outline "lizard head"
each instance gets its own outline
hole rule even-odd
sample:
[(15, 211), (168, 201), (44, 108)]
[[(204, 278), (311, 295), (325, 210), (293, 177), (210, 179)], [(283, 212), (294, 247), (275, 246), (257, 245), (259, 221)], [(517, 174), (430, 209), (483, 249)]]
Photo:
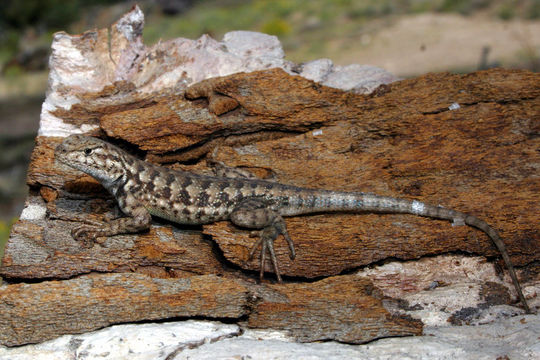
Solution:
[(113, 145), (99, 139), (82, 135), (71, 135), (64, 139), (62, 143), (55, 148), (55, 159), (73, 168), (84, 172), (100, 181), (104, 185), (112, 184), (126, 173), (123, 165), (127, 154), (122, 150)]

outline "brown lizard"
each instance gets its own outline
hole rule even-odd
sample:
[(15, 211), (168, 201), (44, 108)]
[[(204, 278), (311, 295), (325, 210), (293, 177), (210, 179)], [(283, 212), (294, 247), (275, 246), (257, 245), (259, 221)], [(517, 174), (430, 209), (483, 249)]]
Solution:
[(240, 177), (233, 178), (208, 176), (170, 169), (142, 161), (117, 147), (99, 139), (80, 135), (70, 135), (54, 150), (57, 160), (94, 177), (115, 197), (121, 210), (127, 216), (99, 225), (81, 225), (72, 231), (73, 238), (84, 241), (94, 240), (98, 237), (137, 232), (148, 229), (153, 215), (181, 224), (206, 224), (227, 219), (239, 227), (260, 230), (260, 237), (249, 253), (252, 258), (256, 249), (261, 246), (260, 265), (260, 277), (263, 277), (265, 260), (268, 253), (279, 283), (282, 281), (273, 245), (276, 238), (281, 234), (288, 243), (291, 260), (296, 256), (293, 242), (288, 234), (283, 217), (322, 212), (372, 212), (412, 214), (432, 218), (450, 220), (457, 224), (465, 224), (484, 231), (498, 248), (507, 267), (518, 296), (526, 311), (530, 311), (505, 246), (497, 231), (484, 221), (474, 216), (439, 206), (433, 206), (414, 200), (401, 199), (358, 192), (344, 192), (297, 187), (264, 180)]

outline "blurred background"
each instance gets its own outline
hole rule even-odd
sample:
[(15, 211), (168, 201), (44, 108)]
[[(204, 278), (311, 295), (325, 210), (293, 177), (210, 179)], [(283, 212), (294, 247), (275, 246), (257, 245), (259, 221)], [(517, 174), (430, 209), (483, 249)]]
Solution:
[[(519, 68), (540, 71), (540, 0), (275, 0), (142, 0), (137, 2), (145, 14), (144, 40), (146, 45), (178, 37), (197, 38), (206, 33), (219, 40), (226, 32), (234, 30), (251, 30), (279, 36), (289, 60), (299, 63), (321, 58), (329, 58), (339, 65), (355, 63), (379, 66), (401, 77), (412, 77), (428, 72), (448, 71), (462, 73), (493, 67)], [(39, 116), (47, 85), (47, 67), (52, 34), (62, 30), (75, 35), (89, 29), (108, 27), (133, 6), (134, 1), (90, 0), (3, 0), (0, 15), (0, 256), (3, 242), (7, 239), (10, 227), (20, 213), (26, 193), (25, 173), (39, 124)]]

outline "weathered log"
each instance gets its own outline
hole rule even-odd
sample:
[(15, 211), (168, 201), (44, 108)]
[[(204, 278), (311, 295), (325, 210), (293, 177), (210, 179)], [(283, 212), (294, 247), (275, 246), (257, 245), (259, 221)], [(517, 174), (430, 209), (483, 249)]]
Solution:
[(340, 276), (328, 278), (314, 283), (303, 284), (269, 285), (274, 292), (257, 302), (247, 322), (250, 327), (260, 328), (285, 329), (298, 340), (306, 342), (325, 340), (335, 340), (348, 343), (361, 343), (384, 337), (410, 335), (420, 335), (422, 331), (422, 321), (404, 317), (392, 316), (381, 306), (380, 295), (373, 295), (379, 292), (370, 282), (356, 276)]
[[(53, 46), (51, 88), (42, 113), (42, 124), (27, 177), (32, 193), (7, 245), (0, 274), (13, 283), (0, 288), (0, 343), (11, 345), (40, 341), (68, 332), (81, 332), (119, 322), (198, 316), (241, 320), (251, 327), (285, 329), (302, 341), (333, 339), (356, 343), (380, 337), (419, 334), (422, 324), (384, 309), (379, 291), (363, 279), (342, 275), (316, 282), (264, 286), (254, 285), (252, 270), (259, 270), (258, 260), (246, 262), (249, 249), (255, 241), (248, 232), (225, 222), (190, 228), (158, 220), (149, 232), (101, 239), (92, 249), (85, 249), (70, 236), (71, 229), (88, 219), (104, 221), (117, 215), (113, 199), (94, 179), (54, 163), (53, 150), (65, 134), (75, 130), (101, 136), (144, 159), (176, 168), (205, 172), (216, 162), (250, 171), (258, 176), (298, 186), (368, 192), (397, 197), (413, 198), (475, 214), (500, 230), (514, 264), (522, 266), (522, 281), (538, 282), (540, 232), (538, 226), (540, 183), (536, 180), (540, 158), (540, 75), (525, 71), (495, 69), (466, 75), (431, 74), (379, 87), (371, 96), (330, 88), (291, 74), (293, 67), (283, 65), (289, 72), (273, 69), (209, 79), (184, 90), (188, 78), (199, 80), (208, 77), (189, 61), (178, 60), (180, 45), (169, 55), (160, 44), (150, 50), (141, 45), (142, 18), (131, 14), (112, 27), (110, 50), (104, 29), (77, 37), (57, 33)], [(390, 259), (417, 259), (423, 256), (459, 251), (497, 257), (497, 251), (484, 233), (467, 227), (406, 215), (372, 214), (319, 214), (286, 219), (289, 231), (297, 246), (297, 260), (290, 262), (284, 241), (276, 241), (276, 250), (283, 274), (301, 282), (307, 278), (335, 275), (367, 264)], [(62, 46), (86, 58), (79, 75), (88, 88), (72, 84), (69, 66), (62, 68)], [(221, 46), (205, 37), (192, 47), (198, 52), (203, 43), (214, 51)], [(22, 279), (44, 280), (38, 283), (18, 283)], [(174, 72), (168, 66), (177, 59), (179, 66)], [(511, 296), (499, 295), (501, 302), (511, 302)], [(260, 68), (284, 61), (278, 57)]]
[[(470, 213), (485, 219), (501, 232), (515, 264), (524, 265), (537, 259), (540, 240), (538, 221), (540, 185), (534, 176), (540, 157), (534, 149), (540, 146), (538, 135), (540, 129), (539, 76), (528, 72), (493, 70), (466, 75), (432, 74), (387, 85), (382, 92), (375, 96), (349, 95), (346, 105), (317, 108), (307, 114), (312, 108), (307, 106), (302, 111), (311, 121), (315, 121), (317, 112), (332, 109), (326, 116), (327, 121), (318, 130), (300, 135), (243, 146), (222, 146), (215, 153), (215, 160), (226, 162), (229, 166), (264, 170), (279, 181), (301, 186), (376, 193), (389, 196), (413, 198)], [(291, 275), (312, 277), (339, 273), (344, 270), (391, 257), (410, 259), (429, 254), (462, 251), (492, 256), (498, 253), (486, 235), (468, 227), (453, 227), (447, 222), (419, 218), (407, 215), (371, 215), (329, 215), (288, 219), (288, 227), (299, 248), (297, 259), (291, 263), (284, 242), (277, 246), (278, 256), (284, 272)], [(229, 260), (241, 265), (247, 258), (247, 249), (254, 240), (240, 235), (227, 223), (205, 226), (205, 231), (217, 240)], [(220, 84), (237, 82), (217, 79), (215, 92), (229, 95), (240, 103), (244, 98), (233, 90), (226, 91)], [(333, 123), (333, 112), (342, 109), (336, 119), (351, 118)], [(260, 265), (254, 260), (249, 267), (255, 270)], [(459, 105), (454, 111), (448, 108), (454, 103)], [(246, 93), (245, 84), (238, 93)], [(303, 99), (307, 105), (317, 102)], [(280, 88), (277, 81), (271, 88)]]
[[(467, 212), (486, 219), (501, 232), (515, 264), (521, 266), (539, 259), (540, 232), (537, 226), (540, 185), (534, 179), (535, 165), (538, 161), (538, 117), (539, 76), (525, 71), (494, 70), (466, 75), (437, 74), (399, 82), (372, 96), (352, 94), (320, 86), (306, 86), (311, 82), (273, 70), (257, 73), (231, 75), (224, 79), (208, 80), (200, 90), (188, 90), (193, 95), (207, 95), (213, 83), (216, 93), (226, 94), (243, 106), (237, 113), (256, 113), (266, 107), (244, 94), (263, 94), (260, 99), (273, 99), (267, 89), (286, 89), (293, 101), (301, 101), (302, 105), (287, 102), (287, 97), (279, 94), (280, 101), (268, 104), (268, 119), (262, 115), (249, 116), (246, 124), (246, 116), (223, 115), (237, 120), (218, 121), (216, 114), (211, 121), (222, 126), (216, 131), (207, 124), (198, 126), (188, 117), (179, 116), (175, 121), (197, 128), (203, 138), (208, 139), (225, 130), (237, 135), (248, 131), (265, 132), (272, 120), (277, 128), (287, 122), (287, 129), (307, 133), (266, 140), (252, 137), (253, 142), (242, 145), (221, 145), (213, 153), (213, 159), (234, 167), (253, 169), (260, 175), (272, 175), (274, 180), (301, 186), (371, 192), (392, 196), (414, 198)], [(288, 257), (286, 246), (278, 240), (277, 253), (285, 275), (312, 277), (337, 274), (342, 271), (388, 258), (414, 259), (424, 255), (461, 251), (496, 257), (497, 251), (485, 234), (467, 227), (452, 227), (450, 223), (404, 215), (365, 214), (359, 215), (326, 215), (288, 218), (288, 228), (298, 247), (298, 257), (293, 263)], [(57, 166), (53, 160), (52, 150), (60, 138), (39, 138), (29, 171), (29, 184), (33, 187), (44, 186), (102, 197), (106, 195), (94, 179)], [(226, 223), (204, 226), (204, 231), (217, 241), (228, 260), (256, 271), (259, 265), (256, 260), (246, 263), (248, 250), (254, 241), (249, 234)], [(135, 140), (126, 133), (151, 138), (165, 146), (168, 140), (150, 131), (141, 132), (128, 125), (134, 121), (145, 122), (146, 108), (115, 114), (116, 136), (123, 136), (125, 140)], [(10, 268), (17, 265), (8, 244), (2, 273), (6, 276), (35, 277), (36, 273), (11, 273)], [(67, 213), (75, 209), (59, 198), (48, 209), (58, 209), (58, 201)], [(454, 110), (447, 110), (453, 100), (465, 102), (464, 91), (469, 102)], [(185, 102), (183, 113), (190, 113), (201, 104)], [(185, 265), (168, 260), (163, 262), (175, 269), (185, 269)], [(104, 269), (88, 264), (80, 272)], [(202, 270), (215, 273), (219, 266), (211, 266)], [(152, 242), (158, 238), (151, 233), (145, 236)], [(88, 208), (82, 212), (90, 215), (96, 212)], [(306, 132), (316, 124), (318, 131)], [(207, 259), (207, 252), (196, 258)], [(289, 79), (295, 86), (285, 87)], [(277, 116), (289, 108), (283, 118)], [(133, 259), (132, 266), (142, 265)], [(107, 257), (105, 262), (116, 263)]]
[(58, 281), (48, 281), (32, 284), (17, 284), (0, 286), (0, 344), (11, 346), (43, 341), (66, 333), (73, 334), (97, 329), (115, 323), (162, 319), (177, 317), (201, 317), (240, 320), (247, 317), (247, 326), (258, 328), (274, 328), (287, 331), (300, 341), (331, 340), (359, 343), (390, 336), (419, 335), (422, 330), (422, 323), (405, 316), (393, 316), (383, 306), (381, 294), (374, 289), (369, 280), (351, 276), (328, 279), (310, 284), (296, 284), (263, 286), (237, 279), (227, 279), (210, 275), (175, 278), (158, 278), (140, 274), (91, 274), (68, 280)]
[(238, 318), (248, 313), (248, 289), (238, 281), (225, 279), (214, 276), (197, 276), (179, 279), (152, 278), (144, 275), (123, 273), (125, 274), (95, 274), (62, 281), (49, 281), (32, 284), (17, 284), (0, 286), (0, 344), (10, 346), (39, 342), (64, 334), (86, 332), (116, 323), (161, 319), (175, 317), (192, 317), (201, 316), (215, 318)]
[[(2, 269), (4, 277), (32, 279), (45, 278), (67, 279), (77, 275), (95, 271), (102, 272), (128, 272), (135, 271), (145, 273), (151, 272), (154, 276), (169, 277), (184, 272), (191, 274), (220, 274), (224, 272), (223, 265), (216, 255), (212, 242), (202, 237), (199, 229), (178, 229), (170, 226), (155, 226), (149, 232), (136, 237), (130, 236), (112, 237), (91, 248), (86, 248), (72, 239), (71, 232), (74, 223), (70, 221), (50, 219), (46, 221), (37, 221), (19, 220), (12, 229), (9, 250), (3, 258)], [(96, 208), (100, 206), (106, 206), (106, 202), (98, 200), (85, 201), (60, 199), (56, 205), (64, 207), (63, 212), (68, 213), (81, 208)]]

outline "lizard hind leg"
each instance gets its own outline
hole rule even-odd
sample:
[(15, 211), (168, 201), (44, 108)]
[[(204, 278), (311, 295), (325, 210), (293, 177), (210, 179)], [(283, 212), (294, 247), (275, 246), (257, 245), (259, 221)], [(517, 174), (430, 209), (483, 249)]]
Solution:
[(231, 214), (230, 219), (232, 223), (240, 227), (255, 229), (260, 229), (260, 236), (258, 240), (251, 249), (249, 255), (249, 261), (253, 258), (255, 252), (259, 246), (261, 247), (260, 258), (260, 279), (263, 279), (267, 253), (269, 256), (278, 281), (282, 282), (279, 267), (274, 248), (274, 242), (279, 235), (283, 235), (289, 246), (291, 260), (295, 258), (295, 253), (294, 244), (287, 231), (285, 222), (282, 217), (277, 211), (270, 209), (266, 203), (259, 199), (247, 199), (239, 204)]

